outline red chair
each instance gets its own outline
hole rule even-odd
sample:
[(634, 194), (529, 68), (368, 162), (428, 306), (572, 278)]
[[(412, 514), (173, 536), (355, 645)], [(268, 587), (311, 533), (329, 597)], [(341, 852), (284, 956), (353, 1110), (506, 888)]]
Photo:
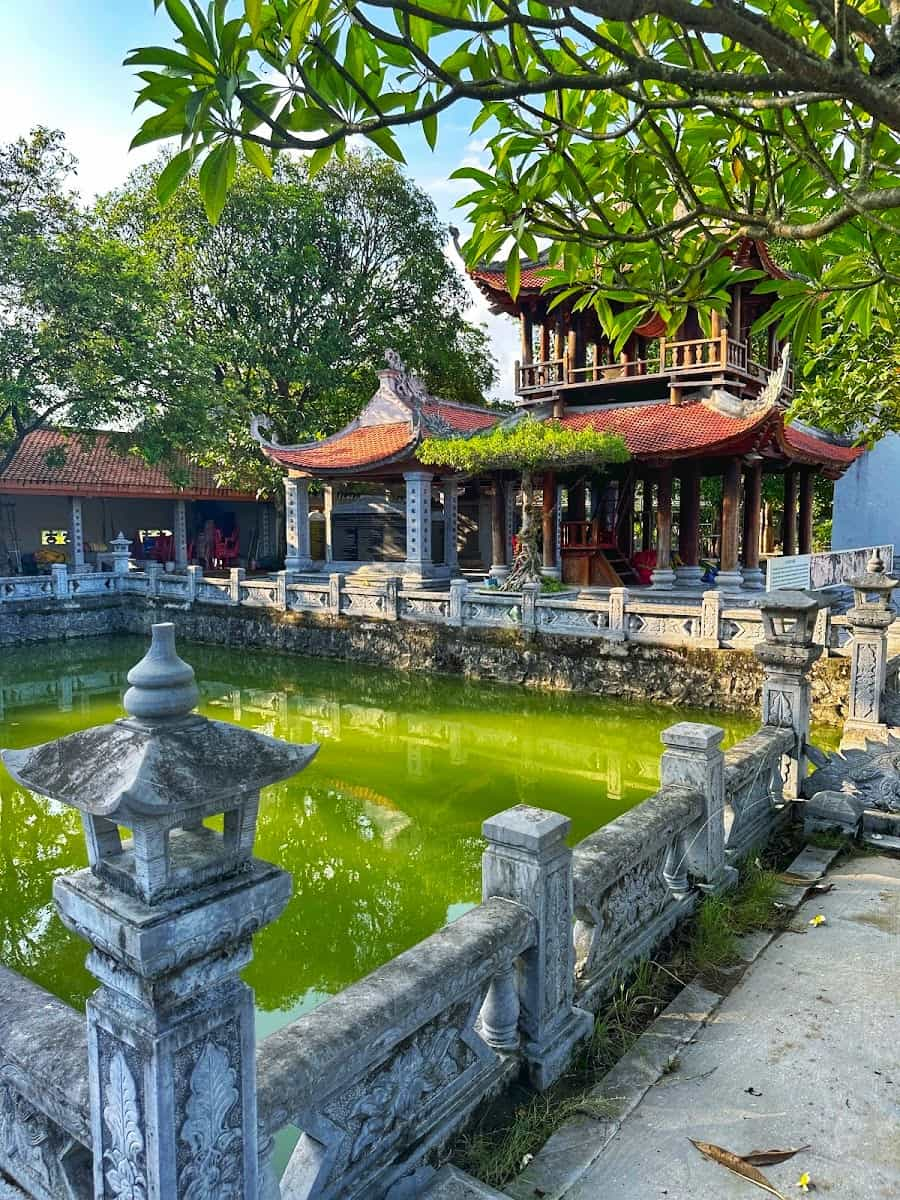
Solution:
[(224, 538), (217, 527), (215, 534), (215, 547), (214, 556), (216, 564), (224, 568), (230, 568), (238, 564), (240, 552), (240, 540), (239, 531), (236, 526), (232, 533)]
[(161, 534), (156, 537), (154, 547), (152, 553), (152, 558), (159, 563), (163, 563), (174, 560), (174, 539), (172, 535)]
[(642, 550), (633, 555), (631, 563), (637, 575), (638, 583), (642, 585), (650, 585), (652, 573), (656, 567), (657, 555), (656, 550)]

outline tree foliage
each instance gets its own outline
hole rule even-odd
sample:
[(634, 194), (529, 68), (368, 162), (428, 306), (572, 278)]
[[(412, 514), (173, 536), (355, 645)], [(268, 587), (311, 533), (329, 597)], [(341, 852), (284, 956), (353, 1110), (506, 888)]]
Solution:
[(434, 147), (442, 114), (458, 103), (475, 110), (472, 128), (487, 136), (488, 170), (466, 167), (456, 173), (475, 185), (466, 200), (475, 229), (466, 249), (469, 262), (507, 252), (509, 285), (516, 292), (519, 258), (551, 243), (552, 283), (575, 285), (609, 327), (613, 298), (631, 305), (634, 324), (648, 308), (660, 309), (675, 329), (688, 302), (722, 307), (721, 248), (744, 235), (781, 239), (790, 266), (802, 276), (774, 308), (783, 333), (817, 335), (815, 312), (830, 299), (844, 327), (892, 320), (899, 269), (900, 6), (871, 0), (755, 0), (749, 5), (732, 0), (588, 0), (578, 5), (511, 0), (373, 0), (362, 6), (335, 0), (215, 0), (204, 11), (195, 0), (163, 0), (174, 27), (174, 46), (138, 48), (127, 60), (141, 75), (139, 102), (155, 106), (134, 141), (180, 136), (179, 173), (201, 159), (201, 185), (210, 217), (216, 220), (233, 177), (239, 151), (263, 172), (281, 149), (308, 150), (315, 171), (352, 135), (362, 135), (398, 160), (397, 130), (415, 124)]
[(107, 234), (90, 214), (79, 211), (65, 185), (73, 164), (60, 134), (40, 129), (0, 149), (0, 471), (7, 465), (29, 431), (59, 423), (84, 434), (102, 425), (136, 424), (149, 412), (160, 413), (195, 396), (202, 381), (192, 346), (168, 329), (166, 307), (155, 285), (153, 266), (146, 254)]
[(861, 444), (871, 445), (888, 432), (900, 430), (900, 331), (877, 328), (866, 333), (854, 332), (848, 334), (832, 324), (818, 343), (807, 348), (796, 375), (800, 385), (790, 411), (790, 416), (838, 434), (849, 436)]
[(303, 163), (280, 162), (270, 178), (241, 164), (217, 226), (207, 222), (196, 177), (185, 180), (162, 207), (155, 189), (171, 165), (143, 168), (103, 205), (104, 222), (115, 235), (156, 262), (160, 289), (168, 296), (172, 322), (207, 360), (213, 388), (202, 412), (193, 404), (182, 415), (165, 413), (158, 434), (214, 466), (225, 482), (264, 485), (270, 473), (249, 434), (251, 415), (266, 415), (278, 439), (287, 444), (329, 434), (353, 417), (373, 392), (385, 348), (394, 347), (425, 377), (434, 393), (479, 403), (495, 375), (484, 332), (465, 321), (466, 298), (462, 281), (443, 253), (444, 234), (431, 204), (394, 165), (372, 154), (351, 154), (310, 181)]
[(630, 455), (621, 436), (591, 430), (576, 430), (565, 427), (558, 421), (541, 422), (530, 415), (516, 421), (501, 423), (487, 432), (468, 437), (426, 438), (417, 451), (417, 457), (425, 464), (446, 466), (464, 473), (511, 470), (522, 473), (522, 518), (515, 561), (503, 586), (504, 590), (513, 590), (541, 578), (541, 559), (538, 547), (538, 528), (534, 511), (534, 471), (626, 461)]

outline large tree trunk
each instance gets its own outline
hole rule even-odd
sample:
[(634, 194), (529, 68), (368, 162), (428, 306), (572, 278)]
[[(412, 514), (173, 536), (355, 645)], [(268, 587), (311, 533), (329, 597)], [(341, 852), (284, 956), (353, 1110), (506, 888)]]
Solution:
[(522, 475), (522, 525), (518, 536), (516, 553), (510, 573), (500, 587), (504, 591), (519, 591), (525, 583), (539, 582), (542, 576), (542, 560), (538, 542), (538, 524), (535, 518), (533, 477), (530, 471), (524, 471)]

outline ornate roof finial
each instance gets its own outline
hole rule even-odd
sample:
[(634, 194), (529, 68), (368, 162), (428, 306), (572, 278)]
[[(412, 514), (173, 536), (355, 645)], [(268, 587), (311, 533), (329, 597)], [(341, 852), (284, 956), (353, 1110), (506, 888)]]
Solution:
[(175, 722), (188, 718), (199, 702), (200, 697), (193, 668), (179, 657), (175, 649), (175, 632), (173, 623), (157, 623), (152, 626), (150, 647), (145, 657), (128, 672), (127, 679), (131, 686), (125, 694), (123, 704), (129, 716), (148, 723)]
[(429, 400), (429, 395), (421, 379), (410, 371), (396, 350), (389, 348), (384, 352), (388, 370), (394, 377), (391, 382), (392, 388), (396, 395), (414, 405), (425, 403)]

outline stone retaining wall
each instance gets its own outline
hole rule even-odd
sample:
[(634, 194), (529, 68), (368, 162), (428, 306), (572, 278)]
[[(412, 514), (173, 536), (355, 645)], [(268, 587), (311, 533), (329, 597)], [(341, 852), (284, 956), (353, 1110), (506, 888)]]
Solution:
[[(0, 607), (0, 647), (122, 633), (146, 634), (154, 621), (173, 620), (181, 638), (214, 645), (252, 647), (405, 670), (414, 670), (529, 687), (718, 710), (758, 712), (763, 668), (750, 651), (670, 647), (539, 633), (526, 640), (517, 630), (459, 628), (409, 622), (393, 622), (196, 603), (190, 608), (158, 598), (119, 595), (83, 597), (76, 603), (8, 603)], [(838, 725), (844, 720), (849, 681), (849, 660), (843, 657), (820, 660), (813, 670), (813, 720)]]

